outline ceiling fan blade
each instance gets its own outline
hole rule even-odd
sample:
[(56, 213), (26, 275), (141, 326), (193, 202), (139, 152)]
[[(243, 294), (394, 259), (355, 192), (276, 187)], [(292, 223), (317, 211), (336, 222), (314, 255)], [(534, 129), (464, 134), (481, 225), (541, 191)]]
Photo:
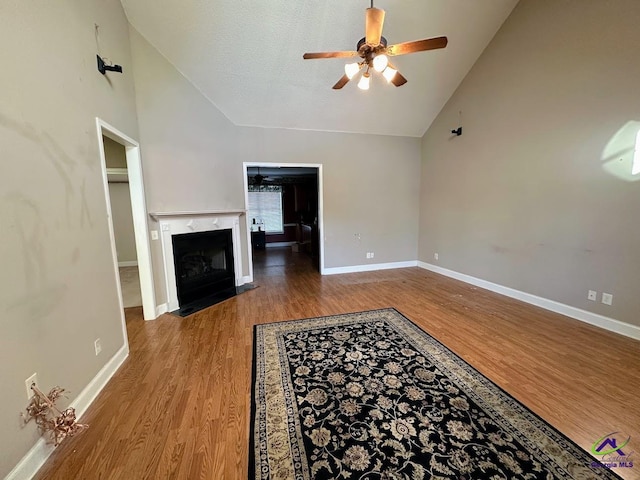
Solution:
[(397, 71), (396, 72), (392, 79), (391, 78), (390, 83), (394, 84), (397, 87), (404, 85), (408, 80), (398, 71), (397, 67), (390, 62), (389, 61), (388, 66), (392, 68)]
[(335, 52), (326, 52), (306, 53), (303, 55), (303, 59), (314, 59), (335, 58), (348, 58), (357, 56), (359, 52), (353, 51), (337, 51)]
[(340, 78), (340, 80), (331, 88), (336, 89), (340, 89), (344, 87), (349, 81), (350, 80), (346, 74)]
[(403, 85), (408, 81), (404, 76), (399, 73), (401, 72), (397, 72), (391, 81), (396, 87), (399, 87)]
[(366, 43), (373, 46), (376, 46), (380, 44), (385, 15), (385, 10), (371, 7), (373, 8), (366, 8), (365, 30)]
[(438, 37), (402, 43), (388, 46), (386, 51), (387, 55), (392, 56), (402, 55), (422, 51), (445, 48), (448, 42), (447, 37)]

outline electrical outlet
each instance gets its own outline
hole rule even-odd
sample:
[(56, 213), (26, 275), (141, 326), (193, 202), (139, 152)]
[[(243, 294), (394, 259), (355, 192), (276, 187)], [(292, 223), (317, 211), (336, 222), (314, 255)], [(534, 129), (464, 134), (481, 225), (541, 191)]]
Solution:
[(434, 260), (438, 260), (439, 259), (439, 255), (438, 253), (434, 253)]
[(96, 356), (100, 354), (102, 349), (101, 345), (101, 341), (100, 338), (97, 338), (94, 342), (95, 354)]
[(370, 258), (372, 258), (373, 259), (375, 254), (373, 253), (375, 252), (370, 252)]
[(157, 230), (151, 230), (151, 239), (154, 240), (158, 240), (159, 237), (158, 232)]
[(373, 258), (373, 253), (371, 252), (367, 252), (366, 254), (366, 258), (369, 259)]
[(603, 293), (602, 296), (602, 303), (608, 305), (612, 305), (612, 303), (613, 295), (608, 293)]
[(34, 395), (34, 391), (30, 387), (35, 384), (36, 386), (38, 385), (37, 374), (38, 373), (33, 373), (29, 378), (25, 380), (25, 384), (27, 393), (27, 398), (30, 399)]
[(592, 290), (589, 290), (588, 293), (588, 300), (595, 301), (597, 300), (597, 292)]

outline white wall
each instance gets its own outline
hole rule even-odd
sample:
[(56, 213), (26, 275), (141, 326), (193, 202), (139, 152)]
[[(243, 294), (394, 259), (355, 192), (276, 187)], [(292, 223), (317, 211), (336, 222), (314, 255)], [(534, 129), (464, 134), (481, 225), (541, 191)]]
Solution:
[(131, 202), (129, 184), (124, 182), (118, 183), (109, 183), (109, 190), (112, 212), (112, 220), (116, 245), (117, 255), (118, 262), (137, 262), (137, 256), (133, 223)]
[[(43, 390), (59, 385), (68, 389), (70, 399), (74, 399), (117, 351), (123, 347), (124, 341), (110, 246), (95, 119), (99, 116), (134, 138), (138, 136), (127, 22), (118, 0), (66, 0), (61, 2), (4, 0), (0, 9), (0, 40), (3, 69), (0, 78), (0, 149), (3, 167), (0, 182), (1, 267), (0, 272), (0, 384), (3, 390), (0, 414), (0, 477), (4, 477), (34, 444), (39, 437), (34, 423), (21, 428), (19, 414), (27, 405), (24, 380), (36, 371)], [(123, 66), (124, 73), (103, 77), (96, 69), (96, 41), (93, 24), (100, 24), (100, 46), (102, 53)], [(99, 336), (102, 341), (102, 354), (95, 357), (93, 342)]]
[[(243, 176), (242, 162), (310, 163), (323, 165), (324, 187), (325, 267), (332, 267), (416, 260), (417, 255), (419, 178), (420, 170), (420, 139), (414, 138), (242, 127), (236, 127), (138, 33), (131, 29), (140, 134), (144, 153), (144, 169), (149, 211), (212, 210), (244, 209)], [(163, 302), (161, 257), (159, 242), (154, 242), (154, 269), (159, 302)], [(375, 251), (375, 260), (366, 260), (366, 251)], [(243, 250), (248, 250), (245, 231)]]
[[(640, 325), (640, 297), (637, 290), (640, 283), (640, 225), (637, 221), (640, 202), (640, 175), (631, 176), (634, 137), (640, 127), (638, 46), (640, 42), (640, 2), (629, 0), (610, 2), (591, 1), (521, 0), (423, 138), (419, 260), (635, 325)], [(462, 115), (463, 136), (453, 138), (448, 132), (459, 125), (459, 111)], [(601, 304), (601, 292), (613, 293), (613, 306)], [(586, 299), (588, 289), (599, 291), (597, 304)]]
[[(126, 180), (126, 176), (118, 174), (116, 177), (119, 181), (112, 181), (110, 176), (108, 184), (115, 241), (116, 245), (117, 257), (119, 263), (125, 262), (129, 263), (133, 262), (137, 262), (137, 255), (129, 184)], [(107, 137), (103, 136), (103, 142), (106, 167), (110, 168), (127, 169), (126, 152), (124, 146)]]

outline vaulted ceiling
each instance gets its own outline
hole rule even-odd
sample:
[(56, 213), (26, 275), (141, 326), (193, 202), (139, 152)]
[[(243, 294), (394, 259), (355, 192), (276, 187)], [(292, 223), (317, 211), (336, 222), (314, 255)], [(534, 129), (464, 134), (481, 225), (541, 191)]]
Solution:
[(371, 4), (365, 0), (262, 0), (121, 0), (130, 23), (215, 105), (236, 125), (410, 136), (422, 136), (516, 4), (518, 0), (376, 0), (375, 6), (387, 11), (383, 34), (390, 44), (447, 35), (449, 42), (445, 49), (416, 53), (394, 58), (394, 63), (409, 82), (401, 87), (394, 87), (378, 76), (373, 78), (370, 90), (362, 92), (352, 81), (341, 90), (332, 90), (332, 86), (344, 73), (345, 59), (302, 60), (303, 52), (355, 50), (357, 41), (364, 36), (365, 9)]

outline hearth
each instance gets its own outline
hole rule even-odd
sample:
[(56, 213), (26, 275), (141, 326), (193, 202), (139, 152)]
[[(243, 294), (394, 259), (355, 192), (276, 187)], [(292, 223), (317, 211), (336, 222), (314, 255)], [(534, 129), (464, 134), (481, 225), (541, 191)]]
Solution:
[(235, 295), (235, 280), (233, 254), (232, 229), (227, 229), (174, 235), (172, 237), (178, 302), (181, 310), (208, 297), (229, 296)]

